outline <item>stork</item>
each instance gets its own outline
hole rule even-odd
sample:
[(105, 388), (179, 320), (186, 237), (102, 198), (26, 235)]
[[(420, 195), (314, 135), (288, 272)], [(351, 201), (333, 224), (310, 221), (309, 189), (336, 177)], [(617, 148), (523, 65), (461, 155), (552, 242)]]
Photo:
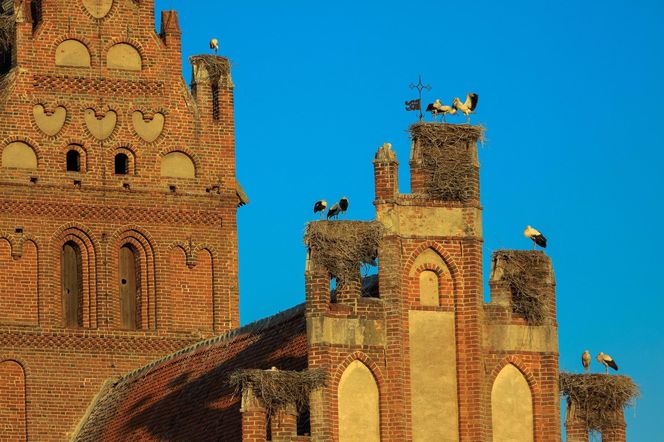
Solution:
[(218, 53), (219, 45), (219, 43), (217, 38), (212, 38), (210, 41), (210, 49), (212, 49), (216, 55)]
[(537, 230), (528, 225), (524, 231), (524, 236), (525, 236), (533, 241), (533, 246), (535, 250), (537, 245), (543, 248), (546, 248), (547, 242), (546, 238)]
[(589, 370), (591, 360), (591, 356), (588, 350), (585, 350), (581, 357), (583, 367), (586, 372)]
[(339, 215), (347, 210), (349, 203), (348, 199), (346, 197), (342, 197), (339, 201), (331, 206), (327, 214), (327, 219), (334, 217), (338, 218)]
[(348, 199), (346, 197), (342, 197), (339, 201), (338, 205), (339, 203), (340, 212), (343, 213), (348, 209), (349, 203)]
[(597, 361), (604, 365), (606, 370), (606, 374), (608, 374), (608, 368), (610, 367), (615, 370), (618, 371), (618, 367), (615, 361), (608, 355), (601, 352), (596, 357)]
[(320, 212), (321, 212), (321, 219), (323, 215), (326, 208), (327, 208), (327, 204), (326, 200), (323, 199), (316, 202), (315, 201), (313, 212), (314, 210), (314, 214)]
[(470, 122), (470, 114), (472, 114), (476, 108), (478, 100), (478, 95), (474, 93), (468, 93), (465, 102), (462, 103), (460, 99), (457, 97), (454, 98), (452, 105), (454, 108), (462, 112), (466, 116), (468, 125)]
[(442, 104), (440, 99), (436, 99), (434, 102), (428, 105), (426, 111), (431, 112), (434, 119), (434, 121), (439, 114), (441, 114), (444, 123), (445, 121), (446, 114), (450, 114), (453, 115), (457, 113), (457, 109), (452, 106)]

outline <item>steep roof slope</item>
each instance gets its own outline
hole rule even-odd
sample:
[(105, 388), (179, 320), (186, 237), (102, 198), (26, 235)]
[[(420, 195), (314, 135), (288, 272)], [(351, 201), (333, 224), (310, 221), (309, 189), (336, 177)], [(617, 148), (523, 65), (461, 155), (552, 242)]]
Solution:
[(240, 399), (228, 384), (228, 374), (239, 368), (254, 368), (265, 369), (275, 366), (280, 369), (301, 370), (307, 367), (307, 348), (304, 303), (288, 310), (194, 345), (154, 362), (115, 381), (107, 382), (81, 423), (73, 441), (173, 440), (241, 440)]

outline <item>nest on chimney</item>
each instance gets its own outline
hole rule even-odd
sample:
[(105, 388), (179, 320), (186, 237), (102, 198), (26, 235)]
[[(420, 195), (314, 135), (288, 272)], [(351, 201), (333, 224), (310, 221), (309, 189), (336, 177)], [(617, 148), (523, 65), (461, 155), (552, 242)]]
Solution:
[(230, 72), (230, 61), (226, 58), (215, 55), (208, 54), (204, 55), (191, 56), (189, 60), (191, 64), (203, 66), (206, 70), (211, 83), (216, 84), (224, 79), (229, 78)]
[(548, 297), (542, 286), (544, 282), (549, 276), (549, 267), (543, 264), (544, 257), (541, 253), (522, 250), (502, 250), (492, 253), (492, 260), (495, 270), (502, 270), (502, 280), (508, 284), (511, 294), (511, 305), (513, 314), (523, 317), (532, 325), (542, 325), (548, 316)]
[(303, 241), (309, 248), (314, 265), (320, 266), (342, 282), (350, 280), (355, 276), (360, 274), (359, 270), (361, 265), (375, 265), (378, 254), (378, 249), (382, 240), (385, 230), (384, 226), (379, 221), (316, 221), (308, 223)]
[(237, 395), (243, 389), (250, 388), (255, 396), (265, 408), (269, 415), (288, 406), (294, 406), (299, 413), (306, 409), (309, 404), (309, 397), (311, 392), (326, 385), (326, 373), (321, 369), (306, 369), (302, 371), (249, 369), (239, 369), (230, 374), (228, 383), (235, 388)]
[(419, 122), (410, 127), (411, 138), (418, 143), (420, 157), (415, 160), (420, 160), (424, 175), (426, 193), (434, 198), (446, 201), (467, 201), (473, 198), (477, 168), (474, 150), (474, 146), (478, 141), (483, 142), (485, 129), (481, 126), (462, 125), (426, 122)]
[(13, 45), (15, 40), (15, 33), (16, 17), (14, 13), (9, 12), (5, 11), (6, 12), (0, 12), (0, 52), (9, 51)]
[(568, 419), (579, 419), (585, 422), (589, 431), (600, 431), (608, 425), (615, 423), (620, 411), (626, 406), (633, 404), (634, 400), (639, 397), (639, 388), (628, 376), (597, 374), (575, 374), (561, 371), (559, 378), (560, 393), (568, 398)]

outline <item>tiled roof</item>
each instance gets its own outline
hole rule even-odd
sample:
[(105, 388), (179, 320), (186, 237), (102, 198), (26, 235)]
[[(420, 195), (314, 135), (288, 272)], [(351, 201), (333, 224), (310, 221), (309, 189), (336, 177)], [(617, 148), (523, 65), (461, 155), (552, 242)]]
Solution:
[(83, 419), (73, 441), (109, 441), (160, 440), (183, 441), (241, 440), (240, 399), (227, 382), (229, 374), (239, 368), (252, 368), (267, 369), (275, 365), (278, 369), (301, 370), (307, 367), (307, 343), (303, 304), (278, 314), (250, 324), (217, 337), (206, 340), (149, 364), (117, 380), (106, 383)]

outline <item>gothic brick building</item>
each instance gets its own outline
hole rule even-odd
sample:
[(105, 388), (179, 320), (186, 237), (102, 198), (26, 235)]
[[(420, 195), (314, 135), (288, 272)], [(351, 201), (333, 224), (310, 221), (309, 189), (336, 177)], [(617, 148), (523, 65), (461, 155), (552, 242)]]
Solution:
[[(160, 34), (155, 33), (153, 0), (73, 0), (65, 8), (60, 0), (3, 0), (0, 11), (15, 28), (6, 45), (0, 45), (0, 440), (393, 441), (557, 441), (561, 440), (555, 284), (551, 262), (542, 252), (502, 251), (495, 254), (490, 272), (491, 303), (483, 302), (482, 225), (477, 146), (479, 127), (428, 123), (412, 126), (411, 194), (399, 193), (397, 159), (389, 144), (380, 148), (374, 157), (376, 222), (366, 223), (338, 221), (311, 223), (335, 241), (344, 229), (378, 240), (367, 253), (338, 264), (310, 239), (305, 275), (306, 303), (238, 329), (236, 209), (247, 200), (235, 178), (233, 88), (228, 60), (215, 56), (194, 56), (191, 91), (181, 77), (180, 31), (175, 11), (163, 12)], [(303, 407), (289, 402), (269, 411), (261, 392), (245, 383), (239, 392), (228, 381), (238, 369), (272, 369), (278, 372), (323, 372), (326, 384), (312, 391)], [(604, 440), (625, 441), (624, 426), (606, 433)], [(526, 309), (519, 284), (538, 294)], [(587, 441), (587, 431), (575, 425), (569, 440)], [(362, 276), (361, 264), (377, 263), (377, 275)]]

